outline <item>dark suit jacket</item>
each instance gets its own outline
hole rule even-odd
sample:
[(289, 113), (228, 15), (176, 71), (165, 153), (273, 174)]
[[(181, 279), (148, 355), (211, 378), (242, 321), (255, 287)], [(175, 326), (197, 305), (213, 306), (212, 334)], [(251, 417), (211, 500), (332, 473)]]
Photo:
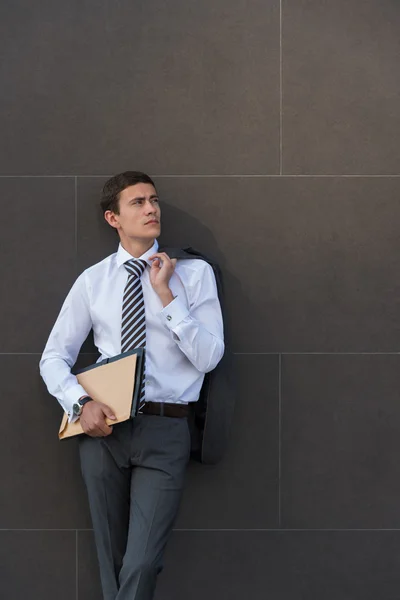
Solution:
[[(223, 358), (214, 370), (206, 374), (200, 394), (199, 400), (193, 404), (191, 417), (189, 421), (192, 440), (192, 458), (196, 459), (205, 464), (215, 464), (221, 459), (227, 446), (234, 408), (235, 401), (234, 392), (236, 388), (233, 381), (232, 354), (225, 344), (225, 352)], [(170, 258), (176, 258), (181, 260), (190, 259), (202, 259), (212, 266), (215, 275), (220, 303), (223, 310), (223, 292), (221, 272), (216, 262), (190, 247), (183, 248), (163, 247), (158, 251), (167, 253)], [(225, 327), (225, 342), (227, 336)]]

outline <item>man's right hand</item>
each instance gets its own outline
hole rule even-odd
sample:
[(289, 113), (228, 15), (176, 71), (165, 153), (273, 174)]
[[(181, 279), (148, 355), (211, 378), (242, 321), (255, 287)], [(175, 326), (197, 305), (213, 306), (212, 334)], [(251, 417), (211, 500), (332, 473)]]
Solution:
[(112, 432), (112, 428), (107, 424), (105, 419), (107, 418), (115, 420), (116, 418), (112, 410), (105, 404), (94, 400), (84, 404), (80, 418), (80, 422), (84, 433), (92, 437), (104, 437), (110, 435)]

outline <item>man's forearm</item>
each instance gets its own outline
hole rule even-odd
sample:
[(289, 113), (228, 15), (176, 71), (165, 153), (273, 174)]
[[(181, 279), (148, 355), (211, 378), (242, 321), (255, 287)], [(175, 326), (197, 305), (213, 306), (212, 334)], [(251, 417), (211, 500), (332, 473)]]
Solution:
[(165, 287), (167, 288), (163, 288), (160, 290), (156, 290), (156, 292), (160, 299), (164, 308), (174, 300), (174, 297), (169, 287)]

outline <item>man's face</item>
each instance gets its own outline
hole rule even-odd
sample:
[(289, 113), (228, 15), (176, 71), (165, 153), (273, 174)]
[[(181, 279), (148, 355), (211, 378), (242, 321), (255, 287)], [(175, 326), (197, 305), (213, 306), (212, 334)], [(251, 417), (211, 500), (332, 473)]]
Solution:
[(149, 240), (157, 238), (160, 234), (161, 229), (160, 224), (160, 210), (158, 196), (156, 190), (151, 184), (145, 183), (140, 183), (126, 188), (119, 194), (119, 216), (112, 213), (114, 222), (116, 223), (121, 239), (125, 238), (145, 240)]

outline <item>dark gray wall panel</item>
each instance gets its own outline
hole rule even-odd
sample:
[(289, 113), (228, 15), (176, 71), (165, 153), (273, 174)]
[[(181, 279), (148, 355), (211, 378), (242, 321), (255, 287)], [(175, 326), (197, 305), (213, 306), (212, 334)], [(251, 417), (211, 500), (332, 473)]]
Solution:
[(166, 569), (160, 580), (156, 600), (204, 600), (219, 600), (223, 598), (261, 600), (268, 598), (276, 600), (374, 600), (381, 598), (387, 600), (398, 600), (399, 545), (400, 541), (400, 532), (241, 532), (175, 532), (167, 554)]
[(100, 576), (93, 531), (78, 531), (78, 594), (79, 600), (98, 600), (102, 597), (101, 592)]
[(256, 528), (277, 527), (279, 523), (278, 507), (279, 405), (279, 356), (235, 356), (234, 365), (237, 387), (237, 398), (231, 440), (226, 456), (218, 466), (208, 467), (192, 462), (189, 467), (187, 483), (180, 515), (176, 524), (176, 528)]
[(160, 0), (134, 3), (127, 0), (111, 5), (105, 1), (69, 2), (61, 7), (47, 1), (35, 6), (25, 0), (2, 6), (0, 21), (3, 93), (0, 107), (3, 150), (0, 154), (1, 172), (7, 174), (103, 174), (128, 168), (134, 161), (140, 168), (159, 173), (279, 173), (279, 2), (232, 0), (228, 5), (220, 0), (176, 0), (166, 3)]
[(166, 239), (172, 243), (188, 243), (215, 254), (224, 270), (228, 313), (235, 352), (315, 351), (396, 351), (399, 346), (398, 312), (400, 256), (400, 239), (398, 235), (400, 179), (277, 178), (273, 179), (230, 178), (226, 179), (161, 179), (159, 185), (161, 196), (171, 206), (164, 214), (163, 229)]
[(283, 173), (338, 174), (399, 174), (400, 154), (398, 141), (400, 130), (400, 80), (398, 76), (400, 41), (398, 33), (400, 28), (400, 14), (398, 2), (391, 0), (336, 0), (330, 3), (317, 0), (283, 0)]
[[(216, 257), (224, 271), (227, 314), (235, 352), (370, 351), (397, 351), (400, 341), (398, 324), (400, 253), (400, 238), (398, 234), (400, 178), (329, 178), (157, 178), (156, 183), (162, 200), (163, 228), (161, 239), (172, 245), (192, 245)], [(98, 205), (103, 178), (81, 178), (78, 183), (78, 263), (81, 270), (117, 249), (118, 241), (113, 231), (103, 221)]]
[[(82, 177), (77, 179), (77, 259), (78, 271), (80, 272), (106, 257), (117, 250), (119, 242), (119, 236), (104, 220), (100, 204), (102, 188), (108, 177)], [(135, 170), (135, 165), (131, 169)]]
[[(367, 531), (363, 532), (337, 531), (284, 531), (217, 531), (211, 532), (175, 531), (166, 551), (165, 569), (160, 576), (155, 598), (159, 600), (220, 600), (226, 598), (241, 600), (245, 597), (254, 600), (269, 598), (276, 600), (375, 600), (379, 598), (390, 600), (398, 600), (398, 574), (400, 566), (399, 550), (400, 535), (398, 531)], [(92, 532), (79, 532), (80, 580), (80, 590), (84, 591), (83, 600), (98, 600), (100, 588)]]
[(0, 549), (1, 597), (5, 600), (24, 600), (28, 598), (33, 600), (58, 598), (56, 600), (74, 600), (76, 596), (76, 533), (72, 531), (0, 531)]
[(0, 194), (3, 218), (0, 225), (1, 253), (0, 273), (2, 292), (0, 319), (0, 329), (2, 333), (2, 352), (38, 352), (42, 351), (56, 316), (75, 276), (75, 187), (73, 178), (0, 178)]
[(78, 451), (75, 440), (58, 441), (58, 431), (62, 415), (62, 411), (56, 399), (48, 395), (38, 371), (39, 355), (2, 355), (0, 359), (0, 396), (2, 400), (2, 416), (0, 428), (3, 451), (0, 455), (0, 470), (2, 474), (2, 491), (0, 497), (0, 528), (30, 528), (37, 529), (91, 527), (87, 506), (86, 495), (81, 478)]
[(282, 356), (282, 525), (286, 527), (307, 528), (400, 528), (400, 470), (398, 457), (400, 452), (399, 422), (400, 357), (395, 355), (303, 355), (305, 356)]

